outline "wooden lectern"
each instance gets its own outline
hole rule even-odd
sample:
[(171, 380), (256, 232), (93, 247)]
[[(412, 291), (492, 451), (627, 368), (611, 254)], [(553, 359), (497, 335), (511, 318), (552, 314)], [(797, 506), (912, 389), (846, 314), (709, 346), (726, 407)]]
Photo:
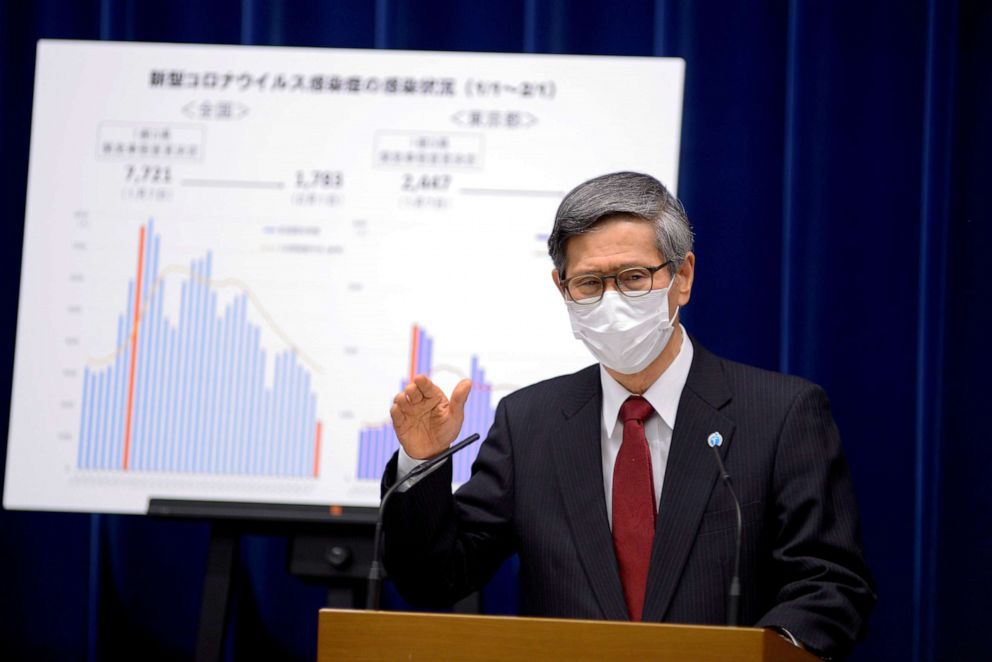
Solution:
[(504, 660), (662, 660), (675, 662), (742, 661), (809, 662), (817, 658), (787, 642), (773, 632), (754, 628), (698, 626), (512, 617), (498, 617), (322, 609), (319, 615), (317, 662), (348, 660), (457, 660), (461, 661)]

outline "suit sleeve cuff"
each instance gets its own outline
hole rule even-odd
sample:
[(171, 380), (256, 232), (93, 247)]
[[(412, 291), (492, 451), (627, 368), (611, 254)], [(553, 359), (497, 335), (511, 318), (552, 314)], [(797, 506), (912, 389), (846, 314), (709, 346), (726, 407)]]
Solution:
[[(426, 459), (422, 460), (415, 459), (409, 456), (401, 446), (398, 451), (396, 476), (398, 480), (418, 466), (427, 461)], [(442, 462), (421, 475), (407, 480), (397, 488), (397, 492), (404, 492), (411, 488), (418, 482), (438, 469), (446, 463)]]

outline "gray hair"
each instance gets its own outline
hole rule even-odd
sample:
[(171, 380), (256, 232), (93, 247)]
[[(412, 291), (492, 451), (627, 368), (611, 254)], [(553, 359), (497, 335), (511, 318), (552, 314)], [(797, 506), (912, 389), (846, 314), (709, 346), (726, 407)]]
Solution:
[(656, 237), (656, 246), (665, 261), (671, 260), (668, 270), (673, 276), (693, 246), (693, 232), (681, 202), (660, 182), (649, 175), (631, 172), (617, 172), (596, 177), (577, 186), (565, 196), (557, 210), (553, 229), (548, 240), (548, 252), (559, 275), (563, 274), (566, 259), (565, 244), (570, 237), (589, 232), (600, 221), (612, 216), (631, 216), (643, 219), (653, 224)]

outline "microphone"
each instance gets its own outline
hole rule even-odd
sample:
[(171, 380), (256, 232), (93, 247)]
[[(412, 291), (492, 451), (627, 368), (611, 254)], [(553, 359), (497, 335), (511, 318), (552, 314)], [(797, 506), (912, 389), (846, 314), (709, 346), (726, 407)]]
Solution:
[(459, 451), (480, 439), (480, 435), (475, 433), (453, 445), (438, 455), (416, 466), (391, 486), (382, 497), (378, 512), (374, 536), (372, 563), (368, 577), (367, 584), (366, 610), (379, 610), (380, 606), (381, 588), (385, 573), (380, 560), (381, 553), (382, 529), (383, 516), (387, 502), (394, 492), (409, 479), (418, 477), (424, 474)]
[(723, 442), (723, 436), (718, 432), (713, 432), (706, 440), (712, 450), (720, 471), (720, 477), (733, 499), (736, 510), (737, 525), (736, 530), (736, 544), (732, 577), (727, 598), (727, 625), (734, 626), (738, 625), (739, 607), (739, 602), (741, 590), (740, 583), (740, 558), (742, 543), (742, 512), (740, 502), (733, 488), (730, 475), (723, 464), (718, 448)]

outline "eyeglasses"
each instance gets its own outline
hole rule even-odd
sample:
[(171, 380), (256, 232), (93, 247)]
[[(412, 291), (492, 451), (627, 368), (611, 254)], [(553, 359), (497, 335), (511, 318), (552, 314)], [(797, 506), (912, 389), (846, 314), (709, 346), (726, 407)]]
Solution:
[(674, 260), (669, 260), (662, 264), (654, 267), (632, 267), (624, 269), (614, 274), (601, 275), (593, 274), (582, 274), (563, 280), (561, 286), (571, 300), (578, 304), (589, 305), (598, 303), (602, 299), (605, 289), (605, 281), (610, 279), (614, 280), (617, 290), (623, 295), (629, 297), (639, 297), (647, 294), (653, 290), (653, 277), (656, 272), (671, 264)]

